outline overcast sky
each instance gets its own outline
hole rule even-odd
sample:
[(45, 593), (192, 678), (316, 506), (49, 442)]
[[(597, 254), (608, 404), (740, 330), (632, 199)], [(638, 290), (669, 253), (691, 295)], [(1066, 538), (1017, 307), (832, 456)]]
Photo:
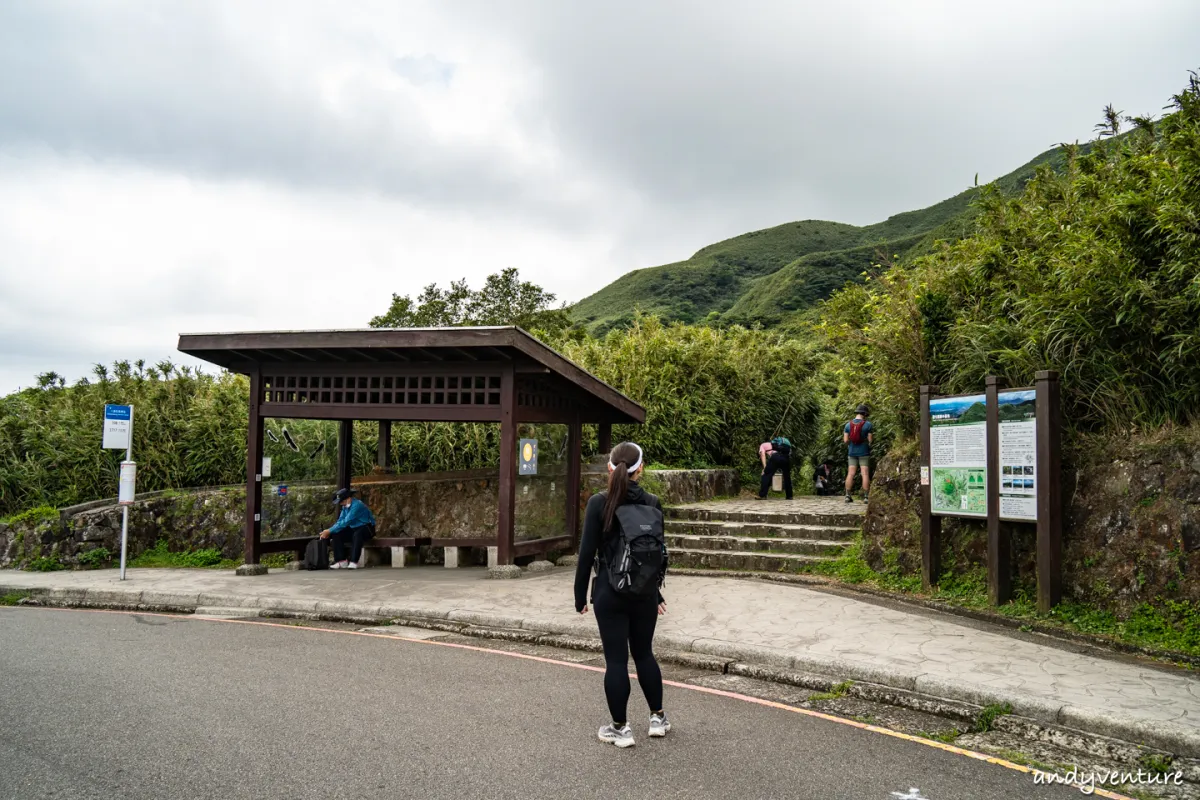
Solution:
[(77, 379), (96, 361), (172, 356), (178, 333), (217, 330), (361, 327), (398, 294), (464, 277), (477, 286), (487, 274), (511, 266), (567, 301), (579, 300), (631, 269), (682, 259), (708, 243), (789, 220), (817, 218), (864, 224), (932, 203), (1009, 171), (1058, 142), (1089, 138), (1105, 103), (1130, 113), (1158, 113), (1197, 66), (1200, 4), (1190, 0), (971, 3), (768, 0), (466, 2), (238, 0), (226, 2), (9, 0), (0, 3), (0, 393), (24, 386), (49, 369)]

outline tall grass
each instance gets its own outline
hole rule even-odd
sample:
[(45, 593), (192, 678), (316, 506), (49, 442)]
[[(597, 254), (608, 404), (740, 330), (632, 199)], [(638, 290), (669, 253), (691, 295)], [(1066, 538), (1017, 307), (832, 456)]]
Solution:
[(746, 479), (758, 475), (757, 445), (777, 430), (802, 451), (808, 450), (818, 435), (819, 398), (813, 380), (816, 362), (810, 347), (772, 332), (734, 327), (725, 330), (680, 324), (665, 325), (653, 317), (637, 317), (629, 329), (611, 331), (602, 339), (569, 340), (560, 344), (565, 355), (646, 407), (646, 426), (617, 426), (613, 437), (634, 439), (642, 444), (651, 459), (667, 464), (694, 467), (725, 465), (737, 467)]

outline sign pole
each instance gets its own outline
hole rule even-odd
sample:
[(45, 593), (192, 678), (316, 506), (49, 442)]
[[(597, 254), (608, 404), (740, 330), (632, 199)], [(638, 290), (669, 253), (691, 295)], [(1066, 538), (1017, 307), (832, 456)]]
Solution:
[(1007, 527), (1001, 524), (1000, 496), (1002, 467), (1001, 460), (999, 390), (1002, 381), (997, 377), (988, 375), (985, 380), (986, 384), (987, 422), (987, 455), (988, 463), (987, 478), (988, 514), (988, 588), (990, 604), (998, 606), (1007, 603), (1011, 598), (1011, 548)]
[(922, 579), (923, 589), (927, 591), (937, 585), (941, 571), (941, 517), (932, 515), (931, 480), (925, 471), (931, 469), (930, 401), (936, 391), (936, 387), (923, 384), (920, 388), (920, 435), (921, 463), (923, 472), (920, 488), (921, 519), (922, 525), (921, 543), (922, 549)]
[[(120, 568), (120, 580), (126, 580), (127, 541), (128, 535), (129, 507), (129, 503), (122, 503), (122, 522)], [(126, 450), (126, 462), (132, 463), (132, 443), (133, 439), (132, 435), (133, 405), (129, 406), (129, 426), (130, 430)]]
[(1060, 391), (1059, 374), (1054, 371), (1040, 371), (1036, 373), (1037, 463), (1036, 487), (1037, 507), (1037, 541), (1036, 545), (1037, 603), (1039, 612), (1046, 613), (1059, 603), (1062, 597), (1061, 546), (1063, 518), (1062, 512), (1061, 429)]

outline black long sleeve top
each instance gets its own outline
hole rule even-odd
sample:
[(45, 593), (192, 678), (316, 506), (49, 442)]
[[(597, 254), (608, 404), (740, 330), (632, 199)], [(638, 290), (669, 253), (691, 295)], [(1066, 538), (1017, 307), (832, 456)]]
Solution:
[[(606, 500), (605, 494), (601, 493), (591, 496), (586, 507), (574, 588), (576, 612), (581, 612), (588, 603), (588, 588), (597, 554), (606, 535), (604, 531), (603, 511)], [(658, 498), (647, 493), (635, 483), (631, 483), (627, 491), (626, 503), (650, 504), (662, 511), (662, 506)], [(659, 592), (659, 603), (663, 602), (663, 596)]]

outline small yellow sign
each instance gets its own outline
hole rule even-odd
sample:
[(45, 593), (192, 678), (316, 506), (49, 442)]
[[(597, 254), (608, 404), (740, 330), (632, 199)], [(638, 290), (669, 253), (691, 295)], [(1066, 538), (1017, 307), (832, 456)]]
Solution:
[(533, 454), (533, 449), (531, 444), (527, 442), (524, 446), (523, 453), (523, 459), (527, 462), (532, 460)]

